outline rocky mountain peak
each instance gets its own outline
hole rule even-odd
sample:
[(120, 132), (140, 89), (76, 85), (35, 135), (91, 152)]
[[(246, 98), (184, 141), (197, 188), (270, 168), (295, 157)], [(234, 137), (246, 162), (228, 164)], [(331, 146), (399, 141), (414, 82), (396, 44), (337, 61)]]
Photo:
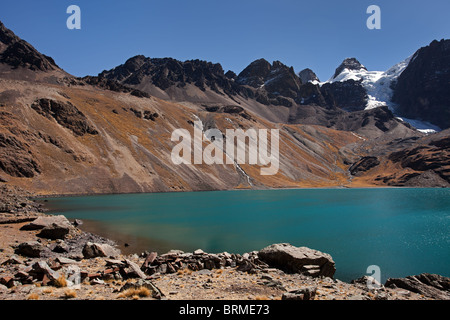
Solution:
[(310, 69), (308, 68), (305, 69), (299, 72), (298, 76), (303, 84), (307, 83), (310, 81), (320, 81), (316, 74)]
[(346, 58), (336, 70), (334, 75), (333, 78), (333, 79), (337, 77), (342, 71), (346, 69), (349, 70), (353, 70), (357, 71), (362, 69), (367, 71), (366, 67), (361, 64), (356, 58)]
[(3, 23), (0, 22), (0, 62), (8, 65), (14, 68), (23, 67), (35, 71), (48, 71), (58, 69), (58, 67), (52, 58), (42, 54), (35, 49), (35, 48), (25, 41), (16, 36), (12, 31), (5, 27)]
[(420, 120), (429, 122), (440, 127), (441, 129), (450, 128), (450, 91), (448, 90), (450, 87), (450, 40), (433, 41), (429, 45), (418, 50), (413, 56), (407, 67), (401, 74), (397, 80), (392, 100), (397, 104), (396, 111), (399, 115), (407, 118)]
[(258, 59), (245, 68), (237, 77), (237, 81), (239, 84), (246, 85), (257, 88), (263, 85), (266, 79), (270, 73), (272, 69), (271, 64), (267, 60), (263, 59)]

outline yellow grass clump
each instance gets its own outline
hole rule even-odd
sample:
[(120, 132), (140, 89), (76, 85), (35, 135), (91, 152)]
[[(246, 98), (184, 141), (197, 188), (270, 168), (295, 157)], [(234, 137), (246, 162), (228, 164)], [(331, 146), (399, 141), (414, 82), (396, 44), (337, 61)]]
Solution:
[(30, 294), (27, 298), (27, 300), (39, 300), (39, 295), (35, 293)]
[(144, 287), (141, 287), (137, 288), (131, 288), (124, 291), (120, 294), (119, 294), (118, 298), (129, 298), (138, 299), (141, 297), (149, 297), (151, 294), (150, 290), (148, 288)]
[(67, 287), (67, 282), (64, 276), (65, 275), (61, 275), (61, 276), (54, 281), (53, 280), (53, 285), (56, 287), (60, 288), (65, 287)]
[(66, 289), (64, 292), (64, 298), (67, 299), (72, 299), (77, 297), (77, 294), (75, 290), (71, 289)]

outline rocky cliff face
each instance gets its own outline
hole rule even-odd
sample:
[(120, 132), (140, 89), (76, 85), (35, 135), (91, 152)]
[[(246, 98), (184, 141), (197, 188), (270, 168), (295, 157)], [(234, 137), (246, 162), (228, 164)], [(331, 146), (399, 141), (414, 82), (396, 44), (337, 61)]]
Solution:
[(14, 68), (23, 67), (35, 71), (37, 70), (44, 71), (59, 69), (53, 59), (38, 52), (35, 48), (25, 41), (16, 36), (12, 31), (8, 29), (0, 22), (0, 63), (4, 63)]
[(433, 41), (429, 46), (419, 49), (412, 58), (408, 66), (399, 77), (395, 86), (393, 101), (399, 105), (395, 108), (398, 114), (407, 118), (424, 120), (436, 125), (443, 129), (450, 128), (450, 40), (443, 40), (439, 41)]

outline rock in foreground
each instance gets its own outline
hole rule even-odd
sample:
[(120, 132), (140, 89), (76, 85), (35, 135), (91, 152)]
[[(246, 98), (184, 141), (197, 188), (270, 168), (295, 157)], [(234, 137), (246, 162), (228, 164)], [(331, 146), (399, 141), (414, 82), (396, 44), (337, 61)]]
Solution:
[(419, 275), (413, 276), (409, 276), (405, 278), (389, 278), (386, 282), (385, 286), (389, 288), (400, 288), (405, 289), (412, 292), (417, 293), (430, 298), (444, 300), (450, 300), (450, 278), (441, 276), (440, 275), (423, 273)]
[(281, 244), (274, 244), (267, 247), (258, 252), (258, 256), (260, 260), (265, 262), (269, 265), (291, 273), (299, 273), (315, 277), (322, 276), (332, 278), (336, 270), (335, 263), (330, 255), (322, 252), (305, 247), (296, 247), (286, 243)]

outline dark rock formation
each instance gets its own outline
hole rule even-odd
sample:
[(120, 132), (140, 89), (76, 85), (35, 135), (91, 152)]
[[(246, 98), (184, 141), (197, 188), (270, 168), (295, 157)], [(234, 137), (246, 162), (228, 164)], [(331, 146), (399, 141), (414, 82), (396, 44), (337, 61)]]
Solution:
[(450, 278), (441, 276), (440, 275), (423, 273), (419, 275), (413, 276), (409, 276), (405, 278), (390, 278), (386, 281), (385, 286), (389, 288), (401, 288), (416, 293), (421, 294), (427, 297), (435, 299), (444, 300), (450, 300)]
[(357, 162), (352, 165), (349, 169), (350, 173), (353, 175), (357, 176), (379, 165), (381, 163), (380, 162), (377, 157), (369, 156), (361, 158), (358, 162)]
[(8, 29), (0, 22), (0, 63), (4, 63), (13, 67), (14, 68), (23, 67), (35, 71), (47, 71), (59, 69), (52, 58), (42, 54), (35, 49), (35, 48), (25, 41), (16, 36), (12, 31)]
[(305, 84), (309, 82), (310, 81), (320, 81), (316, 74), (310, 69), (308, 68), (305, 69), (299, 72), (298, 76), (303, 84)]
[(297, 99), (299, 90), (301, 85), (301, 80), (295, 73), (292, 67), (288, 67), (278, 61), (274, 61), (272, 65), (264, 59), (260, 59), (253, 62), (239, 74), (236, 81), (238, 84), (245, 85), (258, 89), (263, 89), (267, 95), (269, 102), (276, 105), (285, 105), (286, 102), (281, 100), (276, 100), (280, 96), (286, 98)]
[(355, 58), (346, 58), (341, 64), (335, 71), (335, 73), (333, 77), (333, 79), (337, 77), (340, 74), (346, 69), (351, 70), (355, 70), (357, 71), (362, 69), (364, 70), (368, 70)]
[(396, 111), (399, 115), (407, 118), (424, 120), (436, 125), (443, 129), (450, 127), (450, 40), (444, 40), (438, 41), (434, 40), (429, 46), (419, 49), (413, 56), (408, 66), (399, 77), (394, 90), (393, 101), (398, 104)]
[(226, 76), (220, 64), (212, 64), (214, 63), (198, 60), (191, 60), (183, 62), (170, 58), (157, 58), (151, 59), (140, 55), (129, 59), (123, 64), (111, 70), (102, 72), (99, 77), (117, 81), (122, 84), (130, 86), (142, 84), (144, 80), (163, 90), (167, 90), (171, 86), (183, 87), (188, 83), (193, 84), (204, 91), (208, 86), (211, 90), (218, 92), (220, 89), (227, 94), (236, 94), (240, 88), (230, 78), (230, 73)]
[(36, 112), (49, 119), (54, 119), (62, 126), (71, 130), (74, 134), (78, 136), (82, 136), (86, 134), (91, 134), (95, 135), (99, 133), (97, 131), (83, 113), (79, 111), (76, 107), (69, 102), (64, 103), (64, 102), (57, 101), (43, 98), (38, 100), (34, 103), (30, 107), (36, 111)]
[(1, 152), (0, 163), (0, 169), (11, 176), (18, 177), (24, 177), (29, 178), (33, 177), (37, 174), (41, 173), (41, 168), (30, 149), (30, 145), (21, 139), (13, 135), (5, 133), (0, 133), (0, 148)]
[(414, 170), (424, 172), (430, 170), (434, 171), (437, 174), (443, 179), (450, 183), (450, 137), (444, 137), (444, 138), (432, 141), (431, 141), (429, 145), (422, 145), (412, 148), (405, 149), (400, 151), (394, 152), (387, 157), (395, 163), (400, 163), (403, 168), (410, 168)]
[(364, 110), (366, 106), (368, 98), (366, 90), (362, 86), (360, 81), (350, 80), (346, 80), (348, 81), (341, 82), (325, 83), (321, 88), (321, 92), (326, 102), (329, 106), (338, 107), (348, 111)]
[(41, 243), (40, 243), (36, 241), (29, 241), (31, 242), (26, 242), (19, 244), (17, 248), (15, 249), (15, 253), (23, 256), (30, 257), (40, 257), (42, 252), (44, 248)]
[(80, 79), (79, 80), (87, 84), (95, 86), (103, 89), (112, 91), (117, 92), (129, 93), (134, 96), (142, 98), (149, 98), (150, 96), (149, 94), (140, 90), (131, 88), (121, 84), (117, 81), (111, 80), (103, 77), (93, 76), (87, 76)]

